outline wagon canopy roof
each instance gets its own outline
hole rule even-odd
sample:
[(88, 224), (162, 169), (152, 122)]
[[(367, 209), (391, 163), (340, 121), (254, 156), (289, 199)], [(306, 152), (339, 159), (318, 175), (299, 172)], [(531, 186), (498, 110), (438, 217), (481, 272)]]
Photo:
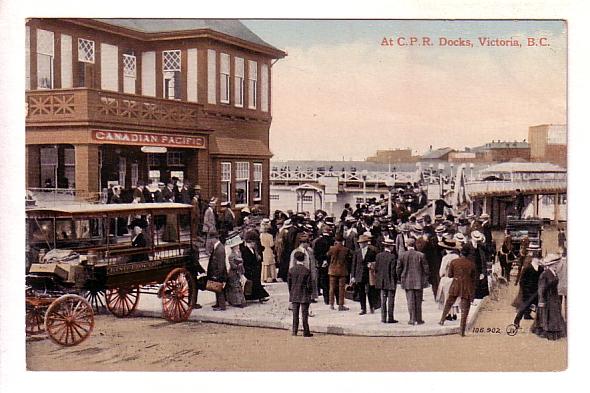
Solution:
[(128, 203), (124, 204), (111, 204), (65, 205), (57, 207), (37, 208), (31, 208), (26, 210), (27, 217), (99, 217), (121, 213), (128, 214), (136, 214), (145, 213), (160, 214), (184, 212), (187, 213), (192, 207), (191, 205), (178, 203)]

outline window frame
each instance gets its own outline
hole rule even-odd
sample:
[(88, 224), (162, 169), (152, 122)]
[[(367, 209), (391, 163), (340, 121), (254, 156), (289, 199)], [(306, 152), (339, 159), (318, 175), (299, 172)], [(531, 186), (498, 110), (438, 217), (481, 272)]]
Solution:
[(244, 107), (244, 76), (245, 66), (244, 59), (239, 57), (235, 57), (234, 60), (234, 106), (242, 108)]
[(258, 202), (262, 201), (263, 188), (262, 190), (263, 180), (263, 164), (261, 163), (253, 163), (253, 192), (255, 192), (258, 185), (258, 191), (259, 195), (257, 198), (254, 194), (253, 197), (253, 201)]
[(248, 60), (248, 87), (249, 91), (248, 96), (248, 108), (256, 110), (258, 105), (257, 98), (258, 88), (257, 90), (258, 73), (257, 66), (258, 68), (258, 63), (252, 60)]
[[(235, 176), (235, 183), (236, 185), (235, 190), (236, 196), (235, 200), (236, 202), (236, 206), (247, 206), (249, 203), (249, 188), (250, 176), (250, 162), (246, 161), (236, 161)], [(238, 189), (238, 183), (244, 182), (245, 186), (244, 191), (244, 202), (238, 204), (238, 199), (237, 195)]]
[[(84, 63), (95, 64), (96, 54), (96, 45), (94, 40), (86, 39), (87, 38), (78, 37), (78, 61)], [(91, 57), (89, 56), (81, 57), (81, 53), (86, 53), (85, 46), (82, 45), (83, 42), (91, 43), (91, 45), (89, 46), (92, 50)]]
[(219, 61), (220, 61), (219, 71), (220, 79), (220, 85), (219, 89), (220, 93), (220, 103), (229, 104), (231, 99), (231, 92), (230, 63), (231, 59), (229, 54), (224, 53), (220, 53)]
[[(220, 177), (220, 198), (222, 202), (230, 202), (230, 205), (232, 200), (231, 185), (232, 181), (231, 177), (232, 171), (232, 162), (221, 162)], [(223, 193), (224, 191), (224, 186), (227, 190), (226, 195), (225, 199)]]

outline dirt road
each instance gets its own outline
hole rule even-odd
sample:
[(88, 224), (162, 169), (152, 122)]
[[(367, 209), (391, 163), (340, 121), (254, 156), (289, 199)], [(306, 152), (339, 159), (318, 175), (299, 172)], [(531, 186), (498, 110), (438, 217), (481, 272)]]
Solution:
[[(501, 289), (499, 301), (491, 301), (482, 309), (474, 328), (484, 328), (482, 333), (470, 331), (465, 338), (457, 335), (429, 337), (358, 337), (315, 334), (314, 338), (292, 337), (288, 331), (191, 322), (174, 324), (155, 318), (135, 318), (119, 319), (107, 314), (97, 316), (95, 329), (91, 337), (79, 346), (68, 348), (58, 346), (45, 338), (28, 340), (26, 345), (28, 370), (159, 371), (534, 371), (557, 371), (567, 368), (567, 340), (547, 341), (527, 332), (532, 321), (522, 321), (522, 330), (514, 336), (506, 335), (506, 327), (513, 320), (515, 313), (510, 304), (516, 294), (516, 287), (511, 285)], [(554, 244), (554, 233), (547, 231), (544, 235), (547, 244)]]

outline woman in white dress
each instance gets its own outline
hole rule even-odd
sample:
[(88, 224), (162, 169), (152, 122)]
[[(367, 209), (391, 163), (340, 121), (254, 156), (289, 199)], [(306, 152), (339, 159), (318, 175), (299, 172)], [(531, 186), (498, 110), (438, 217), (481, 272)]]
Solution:
[[(459, 248), (462, 244), (452, 239), (445, 239), (437, 244), (442, 248), (445, 249), (445, 254), (442, 259), (439, 271), (440, 280), (436, 298), (436, 300), (441, 310), (443, 309), (447, 298), (448, 298), (449, 290), (453, 281), (453, 278), (448, 277), (448, 270), (451, 261), (459, 257)], [(456, 320), (459, 309), (460, 298), (457, 298), (457, 300), (453, 305), (449, 313), (446, 318), (448, 320)]]
[(273, 236), (269, 233), (270, 225), (270, 220), (266, 217), (262, 222), (260, 227), (261, 231), (260, 238), (261, 245), (264, 247), (262, 255), (263, 258), (262, 263), (262, 272), (261, 281), (267, 283), (276, 282), (277, 277), (277, 273), (274, 256), (274, 251), (273, 249), (274, 245)]

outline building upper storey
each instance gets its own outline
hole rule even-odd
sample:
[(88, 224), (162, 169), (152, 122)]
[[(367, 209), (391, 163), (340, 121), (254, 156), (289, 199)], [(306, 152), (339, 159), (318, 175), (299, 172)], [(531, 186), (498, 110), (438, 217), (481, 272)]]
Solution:
[(93, 90), (161, 99), (180, 101), (179, 105), (190, 103), (200, 104), (204, 110), (221, 110), (238, 116), (257, 117), (270, 117), (271, 103), (271, 68), (273, 60), (285, 57), (286, 53), (265, 42), (237, 20), (170, 19), (29, 19), (26, 24), (26, 90), (31, 91), (84, 88)]

